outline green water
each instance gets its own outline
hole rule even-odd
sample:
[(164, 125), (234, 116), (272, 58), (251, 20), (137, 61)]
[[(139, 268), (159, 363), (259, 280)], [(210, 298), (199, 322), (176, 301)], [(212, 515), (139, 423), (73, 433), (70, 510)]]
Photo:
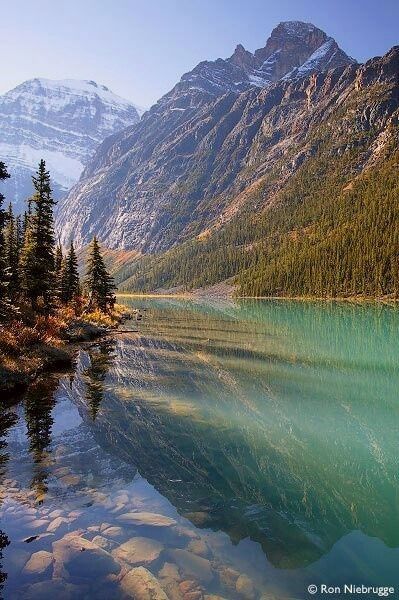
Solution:
[[(124, 598), (120, 584), (126, 564), (117, 575), (90, 572), (90, 560), (55, 579), (52, 565), (42, 574), (27, 572), (26, 563), (32, 553), (43, 550), (54, 555), (54, 544), (72, 531), (90, 541), (102, 524), (119, 525), (124, 512), (149, 511), (174, 518), (174, 527), (124, 526), (123, 538), (106, 550), (113, 553), (119, 544), (138, 535), (162, 542), (162, 553), (144, 566), (160, 581), (171, 600), (186, 599), (178, 584), (187, 579), (196, 581), (198, 594), (216, 594), (226, 599), (309, 598), (307, 586), (355, 584), (399, 586), (399, 468), (398, 447), (399, 377), (399, 312), (391, 307), (320, 303), (256, 301), (200, 303), (170, 299), (122, 300), (142, 309), (144, 320), (125, 324), (126, 329), (138, 328), (78, 354), (76, 373), (37, 382), (18, 405), (2, 412), (3, 446), (0, 470), (1, 528), (10, 544), (3, 548), (4, 597), (9, 598), (53, 597), (62, 587), (63, 594), (85, 594), (89, 598)], [(176, 552), (190, 552), (193, 538), (206, 544), (202, 554), (212, 574), (193, 573), (176, 558)], [(165, 575), (165, 563), (178, 566), (177, 589)], [(46, 536), (56, 510), (66, 522)], [(246, 591), (235, 584), (238, 574), (249, 577), (252, 588)], [(226, 569), (235, 575), (227, 582)]]

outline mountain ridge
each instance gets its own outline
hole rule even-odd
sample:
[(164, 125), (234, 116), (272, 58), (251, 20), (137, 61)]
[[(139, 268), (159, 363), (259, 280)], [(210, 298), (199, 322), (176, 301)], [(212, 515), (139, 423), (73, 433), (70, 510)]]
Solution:
[[(252, 54), (239, 45), (230, 58), (202, 62), (187, 74), (144, 115), (139, 123), (104, 141), (83, 173), (81, 179), (59, 206), (58, 223), (65, 244), (73, 237), (78, 246), (84, 245), (95, 233), (110, 248), (119, 247), (153, 252), (161, 247), (153, 241), (154, 229), (166, 228), (168, 206), (175, 201), (176, 186), (183, 184), (189, 174), (195, 171), (191, 166), (199, 147), (212, 133), (212, 129), (226, 116), (212, 141), (215, 153), (234, 124), (234, 116), (239, 110), (235, 104), (243, 93), (253, 93), (271, 85), (293, 70), (293, 78), (298, 79), (297, 69), (313, 56), (316, 50), (328, 42), (330, 48), (320, 53), (319, 60), (309, 62), (309, 74), (326, 64), (344, 67), (355, 63), (323, 31), (310, 24), (296, 22), (281, 24), (274, 29), (264, 48)], [(183, 193), (182, 208), (187, 198)]]

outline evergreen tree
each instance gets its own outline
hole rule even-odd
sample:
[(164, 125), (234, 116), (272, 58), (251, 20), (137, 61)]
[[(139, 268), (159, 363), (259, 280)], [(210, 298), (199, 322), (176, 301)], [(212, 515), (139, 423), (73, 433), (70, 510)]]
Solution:
[[(5, 252), (5, 235), (6, 214), (3, 208), (4, 198), (3, 194), (0, 193), (0, 320), (4, 320), (8, 315), (10, 302), (8, 294), (8, 273)], [(3, 181), (9, 177), (6, 166), (3, 162), (0, 162), (0, 181)]]
[(54, 271), (55, 285), (55, 292), (57, 297), (61, 300), (62, 290), (62, 275), (63, 259), (64, 259), (61, 245), (58, 243), (55, 253), (54, 265), (55, 265)]
[(73, 301), (79, 294), (80, 290), (80, 286), (77, 257), (75, 252), (73, 242), (71, 241), (69, 252), (62, 262), (61, 275), (61, 292), (60, 297), (62, 302), (66, 304)]
[(55, 290), (55, 258), (54, 253), (55, 247), (53, 213), (54, 202), (50, 185), (50, 176), (45, 167), (45, 161), (41, 159), (36, 176), (32, 177), (35, 192), (29, 202), (31, 214), (28, 214), (27, 223), (24, 239), (24, 245), (21, 255), (22, 287), (26, 296), (31, 302), (36, 308), (40, 297), (46, 314), (50, 311)]
[(86, 278), (85, 282), (89, 296), (89, 308), (97, 308), (104, 312), (106, 312), (113, 308), (115, 301), (114, 291), (116, 288), (113, 279), (107, 271), (100, 249), (99, 244), (95, 236), (91, 243), (88, 254)]
[(20, 250), (19, 245), (19, 235), (17, 227), (17, 222), (14, 217), (11, 202), (6, 215), (6, 223), (4, 237), (4, 249), (6, 266), (8, 273), (8, 291), (9, 297), (13, 300), (15, 300), (20, 290), (19, 281), (19, 254)]
[(54, 263), (55, 269), (55, 276), (59, 276), (61, 272), (63, 259), (63, 255), (62, 248), (60, 244), (58, 244), (56, 248), (55, 255)]

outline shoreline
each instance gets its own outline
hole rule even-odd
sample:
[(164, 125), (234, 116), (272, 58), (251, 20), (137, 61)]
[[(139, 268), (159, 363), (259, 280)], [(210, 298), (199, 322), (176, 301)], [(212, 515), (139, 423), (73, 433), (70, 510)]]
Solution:
[(19, 355), (5, 355), (3, 360), (0, 360), (0, 392), (3, 398), (7, 401), (18, 395), (23, 394), (36, 379), (46, 373), (54, 373), (66, 371), (73, 368), (75, 357), (80, 349), (97, 343), (103, 339), (117, 332), (120, 324), (131, 315), (128, 311), (123, 310), (123, 312), (115, 313), (114, 318), (117, 319), (112, 327), (98, 323), (76, 319), (72, 320), (62, 335), (53, 343), (38, 343), (26, 348)]
[(399, 305), (399, 299), (395, 299), (383, 297), (364, 297), (360, 296), (342, 297), (299, 296), (239, 296), (227, 295), (201, 294), (195, 294), (190, 292), (178, 294), (171, 293), (171, 294), (164, 293), (160, 294), (154, 293), (143, 293), (117, 292), (116, 297), (139, 298), (171, 298), (191, 300), (260, 300), (283, 301), (310, 302), (339, 302), (355, 304), (374, 304), (395, 305)]
[(63, 339), (59, 345), (42, 343), (34, 346), (18, 356), (10, 357), (13, 363), (11, 367), (0, 363), (0, 392), (4, 400), (12, 400), (14, 396), (24, 393), (35, 380), (44, 374), (67, 371), (73, 367), (75, 357), (79, 349), (96, 342), (109, 335), (111, 331), (99, 326), (89, 325), (83, 335), (74, 339)]

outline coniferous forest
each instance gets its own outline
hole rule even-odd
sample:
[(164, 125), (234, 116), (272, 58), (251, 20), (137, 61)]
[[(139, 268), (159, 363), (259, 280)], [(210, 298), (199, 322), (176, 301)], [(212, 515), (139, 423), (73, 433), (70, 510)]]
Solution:
[(181, 286), (186, 290), (212, 285), (225, 280), (235, 284), (238, 296), (325, 297), (388, 297), (396, 300), (399, 296), (399, 155), (395, 151), (357, 177), (351, 167), (351, 157), (345, 156), (332, 159), (322, 152), (306, 163), (279, 194), (274, 204), (259, 214), (254, 207), (256, 200), (220, 231), (202, 239), (196, 238), (159, 255), (144, 257), (114, 273), (121, 289), (145, 291)]
[[(53, 212), (55, 204), (52, 194), (50, 175), (46, 168), (45, 161), (41, 160), (36, 173), (32, 178), (33, 194), (27, 199), (26, 210), (23, 215), (14, 215), (12, 203), (5, 209), (5, 196), (0, 194), (0, 352), (1, 366), (6, 368), (5, 377), (7, 381), (7, 368), (17, 362), (20, 355), (24, 355), (28, 358), (33, 349), (43, 344), (58, 345), (68, 327), (77, 320), (84, 322), (111, 321), (115, 304), (114, 283), (106, 268), (98, 241), (94, 238), (89, 248), (85, 275), (82, 281), (78, 269), (78, 261), (73, 242), (65, 252), (56, 239)], [(6, 165), (0, 161), (0, 179), (4, 181), (10, 177)]]

